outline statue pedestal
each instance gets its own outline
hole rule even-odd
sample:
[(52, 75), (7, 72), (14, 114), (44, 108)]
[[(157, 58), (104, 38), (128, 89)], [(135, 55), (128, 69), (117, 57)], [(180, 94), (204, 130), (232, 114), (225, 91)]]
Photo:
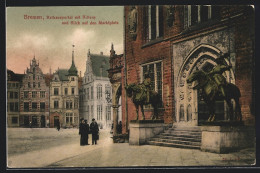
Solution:
[(162, 120), (131, 120), (129, 125), (130, 129), (130, 133), (129, 144), (132, 145), (141, 145), (146, 144), (147, 140), (164, 131), (164, 121)]
[(201, 126), (202, 135), (201, 144), (201, 150), (204, 151), (212, 152), (217, 153), (226, 153), (249, 147), (253, 147), (256, 141), (255, 140), (255, 131), (254, 127), (246, 126)]

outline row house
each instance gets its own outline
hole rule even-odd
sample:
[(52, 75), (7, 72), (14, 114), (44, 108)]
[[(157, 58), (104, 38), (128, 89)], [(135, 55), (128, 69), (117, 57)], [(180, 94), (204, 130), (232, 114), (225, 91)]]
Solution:
[(79, 101), (78, 76), (78, 72), (74, 62), (74, 51), (73, 49), (72, 56), (72, 63), (70, 69), (58, 69), (53, 75), (52, 79), (50, 83), (50, 127), (56, 127), (60, 122), (61, 127), (66, 127), (64, 128), (78, 126), (79, 122)]
[(47, 126), (47, 122), (49, 115), (49, 88), (46, 84), (45, 81), (45, 77), (41, 70), (39, 66), (39, 61), (38, 64), (35, 58), (35, 56), (30, 63), (30, 68), (27, 68), (26, 72), (22, 80), (22, 84), (21, 84), (19, 97), (20, 97), (19, 105), (20, 109), (20, 116), (19, 120), (20, 126), (29, 127), (29, 126), (34, 127), (45, 127)]
[(11, 70), (7, 70), (7, 123), (8, 127), (19, 127), (19, 117), (20, 113), (19, 110), (20, 90), (20, 86), (22, 81), (23, 75), (24, 74), (16, 74), (12, 71)]
[(92, 54), (89, 49), (88, 51), (86, 63), (86, 70), (82, 79), (82, 87), (80, 91), (81, 93), (80, 98), (81, 106), (80, 111), (81, 109), (81, 117), (88, 120), (89, 123), (94, 117), (100, 128), (110, 128), (112, 124), (113, 117), (112, 108), (112, 91), (111, 84), (109, 80), (107, 71), (110, 67), (109, 62), (109, 56), (105, 56), (102, 51), (100, 54)]

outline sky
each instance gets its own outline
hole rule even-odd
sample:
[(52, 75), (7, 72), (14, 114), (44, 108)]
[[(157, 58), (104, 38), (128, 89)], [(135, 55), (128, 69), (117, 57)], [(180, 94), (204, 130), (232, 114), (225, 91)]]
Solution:
[[(34, 56), (39, 63), (44, 74), (49, 73), (51, 67), (52, 72), (56, 71), (58, 68), (69, 69), (72, 61), (72, 46), (74, 43), (74, 58), (75, 64), (78, 70), (79, 75), (81, 70), (82, 77), (86, 69), (86, 61), (88, 49), (94, 54), (100, 54), (101, 51), (105, 55), (110, 55), (111, 43), (113, 43), (116, 54), (123, 54), (123, 6), (109, 6), (105, 7), (99, 6), (79, 6), (77, 7), (8, 7), (6, 11), (6, 67), (16, 73), (22, 74), (30, 64), (30, 60), (32, 60)], [(99, 21), (109, 21), (116, 24), (99, 24)], [(65, 19), (47, 19), (49, 18), (47, 16), (62, 17)], [(71, 24), (71, 21), (80, 22), (81, 25)], [(91, 21), (96, 23), (96, 25), (90, 25)], [(68, 16), (72, 16), (72, 19), (66, 18)], [(87, 25), (81, 23), (88, 21)], [(70, 24), (62, 24), (62, 22), (67, 22)], [(26, 18), (25, 15), (30, 16), (30, 18)], [(83, 16), (87, 17), (83, 20)], [(75, 17), (80, 16), (80, 18)]]

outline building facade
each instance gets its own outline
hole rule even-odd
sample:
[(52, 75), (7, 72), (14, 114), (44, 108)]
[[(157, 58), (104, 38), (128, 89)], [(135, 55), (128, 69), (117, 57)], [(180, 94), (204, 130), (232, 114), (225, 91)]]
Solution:
[(20, 112), (19, 108), (20, 94), (20, 88), (23, 76), (22, 74), (16, 74), (12, 71), (11, 70), (7, 70), (7, 127), (19, 127), (19, 118)]
[(26, 73), (23, 78), (22, 83), (20, 90), (20, 100), (19, 104), (20, 110), (20, 116), (19, 120), (20, 126), (27, 127), (46, 127), (47, 125), (46, 120), (48, 119), (49, 115), (49, 88), (46, 84), (45, 82), (45, 78), (39, 66), (39, 61), (37, 64), (35, 57), (34, 57), (30, 63), (30, 68), (27, 68)]
[[(254, 13), (251, 6), (215, 6), (193, 5), (164, 5), (162, 6), (152, 5), (146, 6), (125, 6), (125, 64), (126, 72), (125, 77), (128, 84), (133, 83), (140, 83), (143, 81), (145, 72), (149, 71), (152, 76), (152, 88), (160, 94), (161, 98), (160, 111), (160, 119), (163, 119), (165, 123), (180, 123), (195, 126), (206, 119), (205, 104), (196, 90), (192, 90), (190, 85), (186, 82), (187, 76), (193, 73), (195, 69), (211, 70), (216, 64), (216, 58), (223, 53), (230, 53), (230, 58), (225, 62), (233, 68), (223, 74), (228, 82), (235, 84), (240, 89), (241, 93), (240, 103), (242, 108), (243, 122), (249, 125), (254, 125), (255, 118), (254, 111), (255, 100), (254, 102), (255, 83), (254, 78)], [(128, 130), (127, 122), (134, 119), (136, 115), (135, 108), (130, 98), (125, 97), (124, 90), (122, 92), (122, 100), (126, 100), (122, 107), (123, 113), (123, 118), (127, 117), (123, 124), (123, 130), (126, 134)], [(217, 102), (217, 108), (216, 112), (219, 116), (219, 120), (229, 120), (226, 102)], [(150, 119), (153, 110), (148, 105), (145, 110), (146, 119)], [(127, 112), (123, 107), (127, 107)]]
[(73, 49), (72, 56), (72, 63), (70, 69), (58, 69), (53, 75), (52, 81), (50, 83), (50, 127), (57, 127), (58, 123), (60, 123), (61, 127), (67, 128), (76, 127), (79, 125), (79, 100), (78, 77), (78, 72), (74, 62), (74, 51)]
[(102, 52), (99, 54), (91, 54), (89, 49), (87, 56), (86, 66), (86, 70), (83, 77), (81, 93), (81, 117), (88, 120), (89, 124), (94, 117), (100, 128), (110, 128), (112, 124), (113, 117), (112, 108), (112, 91), (111, 84), (108, 77), (109, 62), (109, 56), (105, 56)]

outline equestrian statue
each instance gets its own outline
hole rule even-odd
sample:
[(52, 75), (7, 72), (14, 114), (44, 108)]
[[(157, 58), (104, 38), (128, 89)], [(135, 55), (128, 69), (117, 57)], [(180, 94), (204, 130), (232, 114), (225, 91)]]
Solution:
[(144, 110), (143, 106), (151, 104), (154, 109), (154, 113), (152, 117), (152, 119), (158, 119), (158, 105), (160, 102), (160, 97), (158, 93), (151, 88), (151, 78), (148, 72), (146, 72), (144, 76), (145, 79), (144, 79), (143, 83), (139, 84), (131, 83), (133, 84), (126, 85), (125, 89), (128, 97), (132, 98), (132, 100), (136, 108), (136, 120), (138, 120), (138, 118), (139, 106), (140, 106), (142, 114), (142, 120), (145, 120), (144, 111)]
[[(239, 88), (235, 85), (227, 82), (225, 77), (221, 74), (224, 72), (231, 69), (231, 66), (226, 65), (225, 60), (229, 55), (230, 54), (226, 53), (223, 55), (219, 55), (221, 56), (216, 59), (217, 64), (211, 71), (207, 73), (202, 70), (197, 70), (188, 76), (187, 81), (187, 83), (191, 83), (196, 80), (196, 86), (192, 89), (200, 90), (202, 95), (202, 97), (207, 105), (209, 110), (209, 116), (208, 121), (214, 121), (215, 119), (215, 101), (218, 100), (225, 100), (229, 108), (230, 114), (230, 120), (237, 120), (242, 121), (241, 107), (240, 107), (239, 103), (239, 99), (241, 95)], [(231, 100), (234, 99), (235, 103), (235, 117), (234, 115), (233, 106)]]

